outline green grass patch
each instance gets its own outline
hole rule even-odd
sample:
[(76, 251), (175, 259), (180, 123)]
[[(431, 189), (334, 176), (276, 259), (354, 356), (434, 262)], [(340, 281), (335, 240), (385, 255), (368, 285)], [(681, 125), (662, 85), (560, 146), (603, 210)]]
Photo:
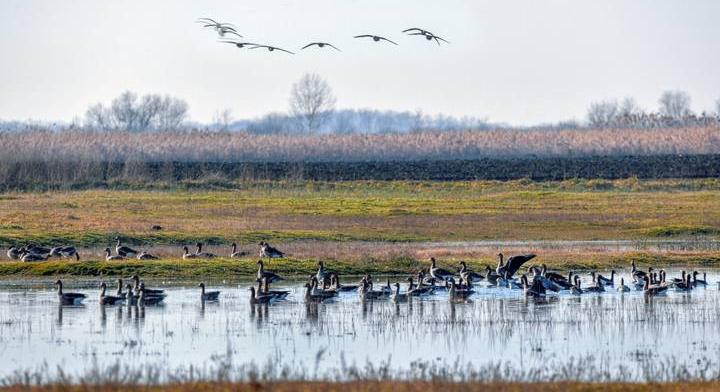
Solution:
[(718, 228), (707, 226), (681, 225), (671, 225), (667, 226), (656, 227), (646, 230), (645, 233), (648, 237), (672, 237), (695, 236), (715, 236), (720, 235), (720, 228)]

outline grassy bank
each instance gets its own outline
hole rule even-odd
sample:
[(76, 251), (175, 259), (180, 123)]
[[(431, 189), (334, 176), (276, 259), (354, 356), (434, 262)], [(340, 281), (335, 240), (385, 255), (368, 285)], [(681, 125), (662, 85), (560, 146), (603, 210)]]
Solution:
[[(102, 190), (0, 194), (0, 246), (30, 242), (53, 244), (69, 243), (81, 246), (107, 246), (118, 234), (131, 244), (184, 244), (199, 240), (212, 244), (236, 242), (248, 244), (264, 239), (276, 242), (303, 240), (341, 241), (512, 240), (573, 240), (658, 238), (700, 235), (716, 237), (720, 234), (720, 180), (673, 180), (647, 181), (627, 179), (623, 180), (578, 180), (555, 182), (510, 181), (434, 182), (267, 182), (237, 183), (234, 189), (212, 190)], [(151, 229), (155, 224), (163, 228), (158, 231)]]
[[(156, 261), (145, 261), (133, 260), (124, 262), (88, 261), (53, 261), (36, 263), (6, 262), (0, 263), (0, 276), (6, 277), (103, 276), (101, 277), (126, 276), (137, 273), (145, 277), (184, 279), (203, 278), (227, 279), (228, 278), (251, 278), (257, 272), (256, 259), (239, 259), (219, 258), (201, 261), (176, 258)], [(649, 266), (688, 268), (707, 268), (720, 267), (720, 255), (711, 253), (690, 253), (668, 254), (646, 253), (597, 253), (586, 257), (570, 256), (563, 252), (544, 253), (537, 259), (537, 263), (546, 263), (550, 268), (563, 271), (576, 270), (607, 269), (628, 270), (632, 260), (642, 267)], [(376, 275), (406, 275), (429, 266), (428, 260), (405, 256), (385, 258), (370, 258), (351, 260), (326, 260), (327, 267), (344, 275), (360, 275), (368, 273)], [(316, 272), (318, 259), (275, 259), (266, 262), (266, 268), (288, 277), (304, 278), (309, 274)], [(480, 258), (463, 258), (471, 269), (482, 272), (486, 265), (495, 266), (495, 259), (489, 256)], [(439, 265), (455, 271), (460, 258), (441, 259)]]
[(237, 383), (210, 383), (200, 382), (159, 386), (134, 386), (109, 384), (101, 385), (80, 385), (76, 386), (60, 385), (53, 385), (38, 387), (28, 387), (20, 386), (0, 387), (0, 392), (76, 392), (109, 391), (168, 392), (213, 391), (328, 391), (362, 392), (381, 391), (417, 392), (422, 391), (454, 392), (477, 391), (529, 392), (538, 391), (573, 391), (602, 392), (625, 391), (629, 392), (652, 391), (687, 391), (708, 392), (720, 389), (720, 382), (687, 382), (642, 384), (638, 383), (596, 383), (578, 382), (496, 383), (405, 382), (401, 381), (359, 381), (338, 383), (328, 382), (259, 382)]

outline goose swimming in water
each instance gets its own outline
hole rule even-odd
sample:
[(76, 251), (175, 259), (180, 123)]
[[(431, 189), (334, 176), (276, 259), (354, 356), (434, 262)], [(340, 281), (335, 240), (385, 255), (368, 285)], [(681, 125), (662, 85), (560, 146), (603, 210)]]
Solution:
[(201, 288), (201, 300), (204, 301), (216, 301), (219, 299), (220, 291), (206, 291), (206, 287), (204, 282), (202, 282), (197, 286)]
[(364, 300), (371, 300), (385, 298), (386, 296), (384, 292), (372, 290), (371, 286), (366, 277), (362, 277), (361, 284), (358, 290), (360, 297)]
[(137, 304), (140, 306), (152, 306), (161, 304), (165, 298), (164, 294), (160, 295), (152, 294), (148, 293), (144, 286), (144, 283), (140, 283), (140, 293), (137, 300)]
[(545, 297), (546, 293), (545, 288), (540, 280), (537, 276), (533, 278), (533, 282), (531, 286), (528, 282), (527, 275), (523, 274), (521, 277), (522, 286), (526, 297), (538, 298)]
[(409, 283), (408, 294), (412, 296), (423, 296), (432, 294), (434, 291), (434, 286), (415, 286), (413, 282), (413, 277), (408, 277), (407, 279)]
[(594, 292), (596, 293), (605, 291), (604, 287), (601, 281), (595, 279), (596, 275), (593, 271), (593, 285), (588, 287), (583, 290), (586, 292)]
[(138, 274), (133, 274), (135, 275), (130, 276), (134, 283), (135, 293), (139, 294), (142, 289), (149, 295), (154, 295), (158, 296), (163, 295), (164, 297), (165, 293), (164, 290), (158, 289), (150, 289), (145, 287), (144, 282), (141, 282)]
[(110, 261), (123, 260), (125, 259), (125, 257), (121, 255), (113, 255), (111, 254), (111, 250), (108, 246), (108, 248), (105, 248), (105, 257), (106, 261)]
[(357, 290), (359, 286), (357, 285), (344, 285), (340, 283), (340, 279), (338, 274), (334, 272), (331, 276), (331, 288), (339, 292), (357, 291), (355, 290)]
[(285, 290), (269, 290), (269, 284), (267, 279), (256, 279), (256, 283), (258, 283), (258, 292), (267, 295), (271, 295), (278, 299), (283, 299), (289, 295), (291, 291)]
[(396, 282), (395, 285), (395, 291), (391, 297), (394, 302), (407, 302), (409, 297), (409, 296), (408, 292), (402, 293), (400, 293), (400, 283)]
[(498, 253), (498, 265), (495, 272), (503, 278), (507, 280), (511, 279), (513, 276), (522, 266), (524, 264), (536, 257), (536, 254), (530, 254), (510, 256), (505, 263), (503, 253)]
[(581, 287), (581, 282), (579, 276), (576, 275), (574, 278), (573, 285), (570, 289), (571, 293), (575, 295), (580, 295), (584, 293), (584, 292)]
[(285, 254), (264, 241), (261, 241), (259, 244), (261, 248), (260, 251), (260, 258), (266, 257), (269, 258), (281, 258), (285, 257)]
[(485, 279), (483, 275), (476, 273), (467, 268), (466, 262), (461, 260), (460, 264), (461, 268), (459, 270), (459, 274), (461, 279), (466, 281), (468, 277), (469, 278), (473, 280), (471, 281), (481, 281)]
[(58, 296), (60, 301), (62, 305), (80, 305), (87, 296), (81, 293), (67, 293), (63, 292), (63, 284), (61, 280), (56, 280), (55, 284), (58, 288)]
[(132, 248), (126, 246), (122, 246), (120, 238), (116, 238), (117, 242), (116, 247), (115, 249), (117, 254), (123, 257), (128, 257), (128, 256), (132, 257), (140, 253), (136, 250)]
[(614, 282), (615, 270), (611, 270), (611, 275), (609, 279), (599, 274), (597, 275), (596, 279), (600, 281), (606, 286), (613, 286)]
[(647, 276), (645, 276), (645, 283), (644, 290), (645, 294), (650, 295), (656, 295), (664, 293), (668, 288), (668, 286), (666, 285), (652, 284), (650, 282), (650, 278)]
[(275, 273), (264, 269), (264, 264), (262, 260), (258, 260), (256, 264), (258, 266), (257, 279), (266, 279), (268, 283), (272, 283), (280, 280), (284, 280), (282, 277)]
[(106, 295), (107, 286), (105, 282), (102, 282), (100, 286), (101, 290), (99, 301), (101, 305), (111, 305), (120, 304), (124, 302), (126, 298), (118, 296)]
[(250, 286), (249, 289), (251, 293), (250, 298), (250, 303), (251, 305), (258, 304), (264, 304), (269, 303), (275, 299), (275, 297), (271, 295), (266, 295), (255, 291), (255, 286)]
[(707, 285), (706, 274), (707, 273), (703, 273), (703, 279), (699, 279), (696, 277), (700, 274), (699, 273), (698, 271), (694, 271), (692, 275), (693, 275), (693, 284), (696, 286), (700, 285), (705, 286)]
[(622, 292), (628, 292), (631, 290), (630, 287), (625, 285), (624, 282), (624, 278), (621, 278), (620, 280), (620, 284), (617, 288), (617, 291)]
[(671, 284), (675, 287), (675, 291), (688, 291), (692, 290), (694, 285), (691, 281), (691, 276), (688, 274), (686, 277), (684, 273), (683, 276), (685, 280), (686, 281), (680, 282), (674, 282)]
[(450, 300), (464, 300), (470, 297), (475, 292), (472, 288), (471, 282), (466, 286), (468, 287), (462, 288), (455, 284), (454, 278), (450, 278), (448, 281), (449, 287), (448, 293)]
[(440, 268), (436, 266), (436, 259), (433, 257), (431, 257), (430, 275), (435, 279), (444, 283), (446, 281), (455, 275), (449, 271), (445, 269)]

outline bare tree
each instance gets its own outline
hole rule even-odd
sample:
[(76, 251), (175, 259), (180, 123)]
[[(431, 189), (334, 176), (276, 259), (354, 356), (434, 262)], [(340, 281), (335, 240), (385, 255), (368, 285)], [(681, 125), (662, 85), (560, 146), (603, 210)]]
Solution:
[(232, 111), (229, 107), (216, 112), (213, 118), (213, 126), (216, 130), (224, 132), (230, 130), (230, 124), (233, 122)]
[(659, 100), (661, 114), (672, 118), (676, 120), (679, 120), (686, 116), (690, 115), (692, 113), (690, 108), (691, 100), (690, 96), (685, 92), (678, 90), (672, 91), (668, 90), (668, 91), (663, 92)]
[(313, 73), (311, 74), (306, 74), (296, 83), (292, 86), (290, 101), (290, 112), (297, 117), (303, 130), (307, 132), (315, 132), (325, 123), (335, 107), (336, 99), (331, 88), (326, 81), (322, 79), (319, 75)]
[(86, 127), (102, 130), (118, 129), (132, 131), (157, 130), (173, 130), (177, 128), (187, 119), (188, 107), (187, 103), (180, 99), (168, 96), (162, 96), (155, 94), (146, 95), (139, 99), (137, 94), (127, 91), (114, 99), (108, 108), (99, 103), (87, 109), (85, 116), (85, 123)]
[(589, 124), (593, 127), (602, 128), (612, 126), (620, 113), (620, 109), (617, 100), (608, 100), (591, 103), (587, 113), (587, 117)]

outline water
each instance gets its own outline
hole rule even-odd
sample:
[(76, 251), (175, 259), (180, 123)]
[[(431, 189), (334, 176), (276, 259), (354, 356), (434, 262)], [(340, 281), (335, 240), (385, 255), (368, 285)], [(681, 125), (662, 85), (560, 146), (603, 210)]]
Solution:
[[(566, 293), (548, 296), (546, 300), (525, 299), (520, 290), (489, 288), (481, 283), (469, 303), (451, 303), (443, 293), (400, 305), (388, 300), (362, 303), (356, 293), (343, 293), (338, 299), (314, 306), (303, 303), (301, 282), (273, 286), (293, 290), (288, 300), (265, 306), (250, 306), (248, 283), (209, 287), (222, 290), (219, 303), (201, 303), (197, 286), (175, 284), (162, 287), (169, 293), (165, 305), (149, 307), (100, 306), (95, 282), (67, 281), (65, 291), (81, 291), (89, 295), (83, 306), (60, 307), (51, 282), (1, 281), (0, 288), (0, 378), (8, 377), (18, 370), (35, 369), (46, 363), (51, 373), (59, 366), (68, 374), (82, 374), (96, 367), (117, 364), (138, 368), (155, 367), (169, 371), (184, 367), (202, 367), (231, 358), (234, 364), (256, 364), (301, 369), (308, 377), (320, 377), (344, 366), (384, 363), (391, 372), (408, 371), (414, 361), (436, 364), (469, 363), (476, 367), (503, 364), (513, 369), (558, 368), (577, 358), (592, 359), (592, 365), (611, 374), (611, 378), (629, 378), (624, 372), (637, 375), (647, 371), (647, 367), (669, 360), (694, 372), (717, 363), (720, 356), (720, 294), (715, 283), (688, 293), (670, 292), (665, 296), (649, 297), (638, 291), (621, 294), (609, 288), (606, 293), (576, 296)], [(717, 271), (710, 271), (708, 281), (720, 281)], [(679, 275), (678, 271), (669, 271), (668, 277)]]

